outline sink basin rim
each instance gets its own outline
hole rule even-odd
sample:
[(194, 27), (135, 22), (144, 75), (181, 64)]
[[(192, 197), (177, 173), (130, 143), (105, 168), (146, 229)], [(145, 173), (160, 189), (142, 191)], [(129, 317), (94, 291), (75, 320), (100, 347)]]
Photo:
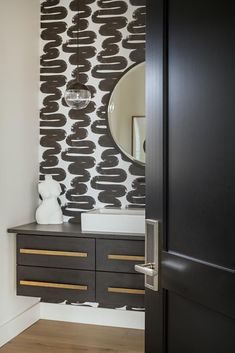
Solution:
[(143, 235), (145, 232), (145, 209), (131, 208), (133, 209), (115, 208), (101, 208), (95, 209), (85, 212), (81, 214), (81, 224), (82, 232), (87, 233), (113, 233), (135, 235)]

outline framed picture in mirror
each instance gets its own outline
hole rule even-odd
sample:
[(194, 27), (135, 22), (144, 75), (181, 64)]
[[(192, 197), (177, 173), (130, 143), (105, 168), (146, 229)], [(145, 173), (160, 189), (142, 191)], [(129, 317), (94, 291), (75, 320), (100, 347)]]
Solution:
[(142, 162), (145, 162), (145, 157), (146, 129), (145, 116), (132, 116), (132, 154), (133, 158)]

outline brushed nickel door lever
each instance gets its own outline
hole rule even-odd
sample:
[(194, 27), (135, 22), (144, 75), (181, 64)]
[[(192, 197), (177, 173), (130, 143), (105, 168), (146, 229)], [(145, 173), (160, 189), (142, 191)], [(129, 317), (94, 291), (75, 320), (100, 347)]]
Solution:
[(147, 219), (146, 222), (145, 248), (145, 255), (146, 263), (139, 265), (135, 265), (135, 269), (136, 271), (145, 275), (145, 287), (150, 289), (154, 291), (158, 291), (159, 285), (159, 221), (150, 219)]
[(157, 271), (155, 269), (155, 265), (152, 263), (147, 263), (149, 264), (135, 265), (135, 269), (137, 272), (145, 274), (145, 275), (153, 277), (157, 275)]

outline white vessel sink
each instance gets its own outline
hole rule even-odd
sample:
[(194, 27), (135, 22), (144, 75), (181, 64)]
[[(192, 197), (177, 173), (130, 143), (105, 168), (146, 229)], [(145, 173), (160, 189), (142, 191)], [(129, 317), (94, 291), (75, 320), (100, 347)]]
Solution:
[(116, 233), (135, 234), (139, 234), (143, 235), (145, 232), (145, 209), (131, 209), (105, 208), (101, 208), (86, 212), (81, 214), (81, 226), (82, 232), (89, 233), (93, 232), (94, 233)]

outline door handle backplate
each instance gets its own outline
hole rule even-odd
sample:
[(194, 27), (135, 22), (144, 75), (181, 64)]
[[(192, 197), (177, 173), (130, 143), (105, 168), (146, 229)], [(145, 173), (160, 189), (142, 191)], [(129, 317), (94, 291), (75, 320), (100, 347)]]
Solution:
[(159, 285), (159, 221), (150, 219), (147, 219), (146, 222), (145, 248), (145, 254), (146, 264), (139, 265), (135, 265), (135, 271), (145, 274), (145, 287), (150, 289), (154, 291), (158, 291)]

